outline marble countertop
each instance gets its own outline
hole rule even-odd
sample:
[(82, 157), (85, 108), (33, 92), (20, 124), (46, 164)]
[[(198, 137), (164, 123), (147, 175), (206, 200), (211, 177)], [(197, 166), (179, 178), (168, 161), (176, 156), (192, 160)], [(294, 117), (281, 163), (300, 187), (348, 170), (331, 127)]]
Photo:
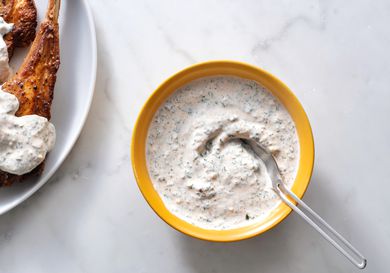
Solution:
[(386, 272), (390, 249), (389, 184), (390, 125), (390, 53), (390, 5), (386, 0), (370, 1), (258, 1), (254, 0), (236, 1), (134, 1), (118, 0), (114, 1), (90, 1), (96, 23), (98, 46), (98, 76), (92, 108), (81, 136), (69, 157), (47, 185), (31, 198), (10, 212), (0, 217), (0, 272), (179, 272), (188, 273), (279, 272), (359, 272), (355, 268), (297, 216), (293, 214), (271, 231), (249, 240), (228, 244), (210, 243), (190, 238), (172, 229), (157, 217), (144, 200), (137, 187), (130, 167), (129, 146), (133, 125), (143, 103), (157, 85), (170, 75), (191, 64), (212, 59), (230, 59), (243, 61), (262, 67), (282, 79), (297, 95), (307, 112), (313, 128), (316, 148), (316, 158), (313, 178), (304, 199), (369, 258), (366, 272)]

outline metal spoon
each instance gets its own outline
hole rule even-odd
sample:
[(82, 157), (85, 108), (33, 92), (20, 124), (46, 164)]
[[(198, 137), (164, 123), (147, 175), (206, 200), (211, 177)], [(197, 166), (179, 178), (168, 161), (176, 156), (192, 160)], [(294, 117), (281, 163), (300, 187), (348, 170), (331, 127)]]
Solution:
[[(336, 231), (316, 213), (290, 190), (283, 183), (277, 163), (271, 153), (267, 151), (254, 140), (246, 138), (231, 136), (228, 140), (232, 140), (236, 139), (241, 140), (245, 148), (254, 152), (264, 163), (271, 180), (272, 180), (273, 189), (286, 204), (296, 212), (310, 225), (356, 266), (361, 269), (366, 268), (367, 261), (364, 256)], [(296, 201), (307, 213), (304, 212), (293, 203), (290, 199)]]

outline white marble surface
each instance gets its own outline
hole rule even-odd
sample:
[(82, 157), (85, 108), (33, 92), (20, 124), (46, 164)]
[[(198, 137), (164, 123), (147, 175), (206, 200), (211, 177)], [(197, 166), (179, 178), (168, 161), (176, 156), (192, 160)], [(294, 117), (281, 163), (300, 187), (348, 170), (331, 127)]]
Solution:
[(171, 74), (193, 63), (213, 59), (231, 59), (244, 61), (263, 67), (281, 78), (296, 94), (304, 106), (312, 123), (316, 146), (316, 162), (312, 182), (304, 199), (359, 248), (368, 258), (367, 272), (388, 272), (388, 257), (390, 250), (389, 181), (390, 127), (390, 76), (390, 6), (388, 1), (296, 1), (160, 1), (90, 0), (96, 23), (99, 54), (97, 88), (91, 111), (82, 135), (67, 160), (49, 183), (25, 203), (0, 218), (0, 272), (190, 272), (194, 273), (269, 272), (359, 272), (355, 268), (296, 216), (292, 215), (281, 224), (265, 234), (243, 242), (224, 244), (210, 243), (190, 238), (175, 231), (159, 219), (146, 204), (135, 183), (129, 160), (129, 146), (132, 128), (138, 112), (146, 98), (158, 84)]

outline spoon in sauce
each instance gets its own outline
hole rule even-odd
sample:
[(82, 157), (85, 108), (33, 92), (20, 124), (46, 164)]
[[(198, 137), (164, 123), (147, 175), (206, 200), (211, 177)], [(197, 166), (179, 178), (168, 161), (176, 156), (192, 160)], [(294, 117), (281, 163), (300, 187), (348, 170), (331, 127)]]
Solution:
[[(244, 138), (237, 136), (233, 136), (228, 138), (231, 140), (241, 140), (245, 149), (251, 151), (262, 160), (266, 168), (272, 182), (273, 189), (283, 201), (286, 204), (297, 213), (310, 225), (347, 258), (356, 266), (361, 269), (366, 268), (367, 261), (364, 256), (336, 231), (324, 220), (289, 189), (284, 184), (276, 161), (272, 154), (262, 147), (255, 141), (249, 138)], [(294, 203), (294, 200), (299, 205), (299, 209)]]

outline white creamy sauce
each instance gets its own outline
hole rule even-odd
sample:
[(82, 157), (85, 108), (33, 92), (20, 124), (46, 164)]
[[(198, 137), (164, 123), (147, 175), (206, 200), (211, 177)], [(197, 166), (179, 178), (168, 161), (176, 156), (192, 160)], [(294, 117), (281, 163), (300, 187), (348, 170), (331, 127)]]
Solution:
[(244, 148), (239, 140), (228, 140), (233, 136), (240, 136), (257, 140), (262, 146), (274, 154), (286, 185), (290, 188), (296, 176), (299, 158), (299, 144), (294, 123), (288, 112), (279, 101), (264, 88), (254, 81), (228, 76), (218, 76), (197, 80), (177, 90), (160, 108), (155, 115), (149, 129), (146, 150), (148, 168), (153, 184), (168, 209), (177, 216), (199, 227), (216, 230), (237, 228), (256, 222), (267, 216), (281, 202), (273, 190), (263, 162), (250, 151)]
[[(30, 172), (41, 163), (45, 159), (47, 152), (53, 148), (56, 136), (54, 125), (49, 122), (46, 118), (36, 115), (28, 115), (16, 118), (15, 114), (19, 107), (18, 99), (12, 94), (5, 92), (0, 88), (0, 170), (10, 173), (20, 175)], [(8, 55), (7, 48), (2, 36), (12, 29), (12, 24), (6, 24), (1, 16), (0, 18), (0, 82), (2, 83), (10, 76), (10, 69), (8, 63)]]

